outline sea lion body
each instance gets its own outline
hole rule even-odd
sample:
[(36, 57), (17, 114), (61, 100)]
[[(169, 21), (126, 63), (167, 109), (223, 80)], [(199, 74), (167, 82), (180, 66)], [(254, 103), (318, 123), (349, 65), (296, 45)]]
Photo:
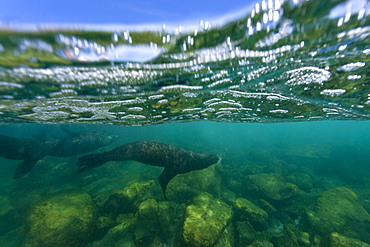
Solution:
[(63, 157), (73, 156), (87, 152), (92, 151), (101, 147), (108, 145), (118, 138), (115, 136), (107, 136), (98, 131), (90, 131), (92, 132), (75, 133), (71, 133), (65, 137), (57, 140), (54, 148), (49, 154), (50, 156)]
[(8, 159), (17, 160), (23, 160), (17, 167), (13, 178), (17, 179), (22, 177), (29, 173), (36, 164), (38, 160), (48, 155), (48, 154), (54, 147), (54, 142), (42, 142), (30, 139), (10, 137), (8, 136), (0, 135), (0, 157)]
[(163, 143), (147, 141), (141, 141), (139, 142), (127, 143), (109, 151), (99, 154), (89, 155), (79, 158), (78, 166), (80, 167), (79, 172), (86, 171), (110, 161), (121, 161), (134, 160), (146, 164), (165, 168), (158, 179), (163, 191), (165, 197), (166, 199), (165, 193), (166, 187), (170, 180), (178, 174), (186, 173), (195, 170), (200, 170), (208, 167), (213, 164), (217, 163), (220, 158), (213, 154), (202, 154), (187, 150)]
[(0, 157), (8, 159), (16, 160), (20, 160), (33, 159), (31, 160), (39, 159), (47, 155), (50, 149), (48, 144), (40, 142), (35, 140), (22, 138), (8, 137), (10, 136), (0, 135)]
[(115, 140), (118, 136), (105, 136), (96, 131), (79, 133), (73, 133), (68, 130), (68, 135), (59, 139), (56, 138), (49, 141), (44, 141), (44, 142), (31, 139), (8, 137), (9, 136), (0, 135), (0, 157), (16, 160), (23, 160), (16, 168), (13, 178), (18, 179), (25, 176), (31, 171), (38, 161), (46, 156), (66, 157), (80, 154), (91, 151), (109, 144)]

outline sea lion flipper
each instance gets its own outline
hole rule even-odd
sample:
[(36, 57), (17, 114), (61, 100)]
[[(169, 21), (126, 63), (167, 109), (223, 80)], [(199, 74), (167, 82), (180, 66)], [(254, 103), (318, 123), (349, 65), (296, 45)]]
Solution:
[(33, 168), (36, 164), (38, 160), (25, 160), (18, 164), (18, 166), (16, 168), (13, 178), (16, 179), (22, 178), (23, 177), (29, 173)]
[(79, 158), (78, 159), (77, 165), (79, 168), (77, 172), (79, 173), (84, 172), (101, 165), (108, 161), (107, 156), (105, 153), (102, 153), (98, 154), (86, 155)]
[(165, 200), (167, 200), (166, 193), (165, 195), (166, 188), (171, 179), (173, 178), (178, 174), (174, 172), (171, 169), (165, 168), (158, 178), (159, 183), (162, 189)]

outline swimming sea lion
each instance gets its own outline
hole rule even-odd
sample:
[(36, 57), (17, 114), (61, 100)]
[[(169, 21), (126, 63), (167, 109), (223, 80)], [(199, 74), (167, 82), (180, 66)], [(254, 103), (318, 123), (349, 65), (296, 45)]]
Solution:
[(35, 140), (22, 138), (17, 138), (0, 135), (0, 157), (16, 160), (23, 160), (16, 168), (13, 178), (18, 179), (25, 176), (31, 171), (38, 161), (46, 156), (67, 157), (76, 155), (91, 151), (107, 145), (117, 139), (117, 136), (105, 136), (101, 133), (97, 131), (79, 133), (75, 133), (65, 130), (68, 134), (67, 136), (59, 139), (51, 139), (53, 140), (43, 142)]
[(7, 159), (18, 160), (23, 160), (17, 167), (14, 176), (15, 179), (25, 176), (36, 164), (38, 160), (48, 155), (48, 154), (53, 148), (53, 142), (42, 142), (30, 139), (22, 138), (9, 137), (4, 135), (0, 135), (0, 156)]
[(117, 139), (117, 136), (111, 135), (107, 136), (98, 131), (94, 131), (78, 133), (74, 133), (68, 130), (63, 128), (64, 131), (69, 134), (65, 137), (57, 140), (54, 142), (56, 143), (54, 148), (48, 155), (52, 156), (61, 157), (65, 157), (72, 156), (80, 154), (87, 152), (92, 151), (101, 147), (108, 145)]
[(178, 174), (186, 173), (195, 170), (200, 170), (209, 167), (209, 166), (218, 162), (220, 158), (213, 154), (201, 154), (197, 153), (159, 142), (143, 141), (128, 143), (120, 146), (112, 150), (98, 154), (87, 155), (79, 158), (77, 165), (79, 168), (78, 172), (82, 172), (86, 171), (110, 161), (123, 161), (132, 160), (154, 166), (164, 167), (163, 171), (160, 175), (158, 179), (164, 194), (165, 199), (167, 199), (165, 193), (166, 187), (170, 180)]

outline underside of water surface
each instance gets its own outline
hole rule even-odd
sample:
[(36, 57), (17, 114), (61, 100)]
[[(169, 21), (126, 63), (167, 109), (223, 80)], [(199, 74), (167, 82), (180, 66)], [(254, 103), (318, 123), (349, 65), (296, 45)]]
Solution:
[[(147, 247), (237, 247), (241, 246), (258, 247), (327, 247), (370, 246), (370, 121), (370, 114), (370, 4), (365, 0), (309, 0), (264, 0), (253, 5), (250, 10), (221, 24), (200, 20), (199, 25), (173, 27), (167, 23), (145, 29), (125, 26), (43, 25), (0, 23), (0, 246), (25, 247), (99, 247), (104, 246)], [(162, 148), (159, 155), (152, 148), (139, 149), (137, 156), (125, 159), (121, 157), (130, 147), (149, 142)], [(199, 167), (197, 162), (186, 162), (194, 157), (216, 157), (217, 163)], [(174, 168), (166, 174), (171, 178), (164, 192), (160, 173), (169, 168)], [(112, 156), (110, 152), (118, 147), (123, 151)], [(195, 164), (194, 169), (178, 169)], [(349, 121), (317, 121), (313, 120), (353, 120)], [(99, 164), (104, 158), (111, 159)]]
[(31, 30), (2, 25), (0, 35), (0, 123), (18, 122), (64, 123), (111, 123), (119, 125), (143, 125), (200, 120), (228, 122), (268, 122), (326, 120), (330, 119), (345, 120), (366, 120), (370, 117), (369, 58), (370, 52), (369, 41), (370, 27), (369, 8), (365, 0), (349, 8), (347, 1), (285, 1), (277, 0), (260, 2), (244, 16), (218, 27), (202, 20), (198, 27), (181, 27), (171, 30), (164, 25), (156, 30), (145, 31), (129, 30), (102, 31), (68, 27), (48, 27)]

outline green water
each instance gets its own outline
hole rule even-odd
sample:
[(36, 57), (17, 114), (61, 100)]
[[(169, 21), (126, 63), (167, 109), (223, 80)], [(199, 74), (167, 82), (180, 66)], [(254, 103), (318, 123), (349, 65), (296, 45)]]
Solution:
[[(270, 241), (279, 247), (291, 242), (296, 246), (325, 246), (330, 230), (317, 230), (309, 220), (308, 212), (322, 193), (345, 187), (357, 194), (356, 200), (346, 198), (344, 191), (340, 191), (337, 197), (343, 196), (344, 202), (337, 202), (325, 209), (347, 220), (352, 220), (357, 224), (348, 223), (334, 229), (344, 236), (369, 242), (368, 217), (358, 219), (348, 207), (359, 207), (363, 210), (370, 210), (370, 195), (369, 184), (370, 170), (368, 162), (370, 157), (369, 125), (367, 121), (317, 121), (313, 122), (266, 124), (250, 123), (226, 123), (196, 122), (134, 127), (129, 127), (102, 125), (70, 125), (64, 127), (76, 132), (98, 130), (107, 135), (116, 134), (120, 138), (110, 145), (90, 153), (95, 153), (110, 150), (122, 144), (140, 140), (162, 142), (200, 153), (213, 153), (222, 158), (221, 166), (222, 170), (216, 173), (210, 168), (185, 175), (179, 175), (170, 182), (167, 190), (168, 202), (164, 201), (157, 179), (163, 168), (150, 166), (135, 162), (109, 162), (86, 173), (76, 174), (76, 164), (78, 156), (60, 158), (48, 156), (39, 161), (34, 169), (24, 178), (17, 180), (12, 179), (15, 168), (20, 161), (1, 159), (2, 169), (1, 178), (2, 222), (0, 243), (4, 246), (25, 246), (26, 241), (30, 246), (35, 246), (34, 238), (46, 239), (55, 244), (51, 239), (56, 238), (50, 232), (56, 232), (65, 238), (63, 244), (70, 243), (67, 237), (72, 234), (65, 229), (51, 228), (44, 229), (42, 225), (37, 225), (43, 232), (35, 232), (35, 224), (30, 217), (40, 214), (34, 212), (33, 205), (46, 205), (45, 201), (54, 206), (41, 208), (52, 222), (66, 222), (59, 216), (47, 215), (48, 211), (68, 215), (76, 197), (72, 197), (76, 191), (88, 193), (98, 206), (101, 218), (114, 220), (104, 228), (98, 229), (96, 220), (90, 230), (95, 232), (92, 236), (83, 231), (78, 223), (65, 223), (71, 227), (76, 224), (74, 231), (81, 231), (81, 236), (89, 236), (75, 245), (100, 246), (140, 246), (137, 231), (142, 223), (137, 208), (133, 211), (123, 207), (130, 202), (122, 203), (119, 213), (107, 216), (106, 206), (109, 196), (136, 183), (152, 183), (148, 193), (136, 199), (140, 206), (155, 199), (157, 207), (161, 209), (170, 202), (177, 212), (166, 211), (146, 219), (145, 225), (154, 224), (155, 238), (151, 241), (149, 229), (147, 246), (163, 246), (162, 244), (177, 246), (184, 246), (183, 233), (185, 208), (193, 204), (192, 196), (207, 192), (227, 204), (229, 208), (234, 210), (234, 215), (227, 225), (228, 229), (227, 239), (229, 246), (243, 246), (258, 240)], [(280, 176), (279, 180), (298, 186), (299, 190), (298, 194), (283, 200), (273, 200), (261, 192), (251, 191), (244, 187), (248, 177), (262, 174)], [(243, 230), (240, 224), (249, 220), (240, 220), (234, 204), (237, 198), (246, 198), (268, 212), (267, 228)], [(0, 133), (17, 137), (30, 138), (42, 130), (61, 136), (64, 132), (56, 125), (18, 124), (2, 126)], [(131, 217), (131, 227), (122, 231), (126, 217)], [(269, 211), (260, 200), (264, 200), (278, 211)], [(78, 206), (81, 210), (87, 205), (77, 201)], [(171, 217), (172, 221), (162, 219), (163, 214)], [(366, 227), (361, 230), (356, 228), (356, 224)], [(61, 194), (68, 197), (64, 199), (58, 199)], [(168, 228), (164, 235), (161, 227)], [(253, 232), (255, 237), (244, 235)], [(350, 206), (345, 204), (350, 199)], [(285, 231), (293, 232), (292, 236)]]
[[(0, 246), (154, 246), (368, 246), (370, 242), (370, 147), (369, 48), (370, 22), (368, 6), (352, 12), (340, 1), (275, 1), (264, 9), (260, 6), (244, 16), (218, 27), (206, 28), (204, 23), (178, 33), (160, 28), (156, 31), (71, 29), (42, 30), (4, 29), (0, 30), (0, 135), (37, 140), (44, 136), (44, 142), (68, 136), (62, 127), (75, 134), (97, 130), (105, 136), (118, 135), (117, 141), (90, 152), (68, 157), (44, 156), (24, 178), (13, 179), (14, 170), (21, 161), (1, 158), (0, 213)], [(134, 161), (108, 162), (85, 173), (77, 174), (77, 159), (83, 155), (105, 152), (124, 144), (137, 141), (157, 141), (199, 153), (211, 153), (223, 158), (220, 162), (205, 169), (178, 175), (169, 182), (165, 201), (157, 179), (163, 169)], [(337, 15), (336, 8), (344, 8), (346, 13)]]

